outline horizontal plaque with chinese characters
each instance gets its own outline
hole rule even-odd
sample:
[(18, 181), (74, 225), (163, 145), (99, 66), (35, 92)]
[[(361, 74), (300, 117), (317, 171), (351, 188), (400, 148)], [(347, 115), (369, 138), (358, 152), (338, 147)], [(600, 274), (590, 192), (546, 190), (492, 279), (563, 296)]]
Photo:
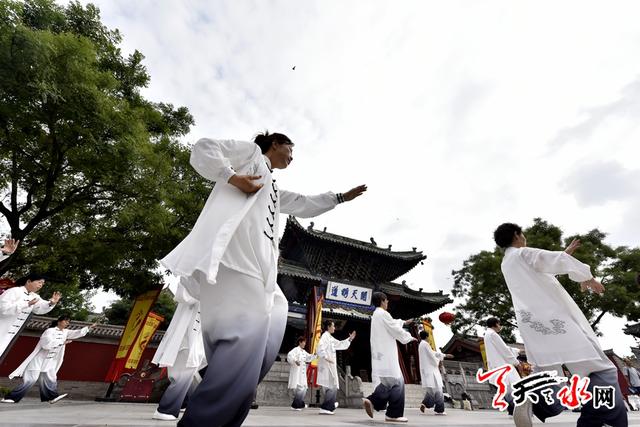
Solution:
[(327, 287), (325, 298), (326, 300), (330, 300), (368, 306), (371, 305), (371, 299), (373, 291), (372, 289), (346, 284), (329, 281)]

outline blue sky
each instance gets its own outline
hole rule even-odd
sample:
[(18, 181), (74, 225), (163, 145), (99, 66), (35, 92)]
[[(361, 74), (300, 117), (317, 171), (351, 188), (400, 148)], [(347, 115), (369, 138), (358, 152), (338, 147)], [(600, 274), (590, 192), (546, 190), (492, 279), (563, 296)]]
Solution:
[[(182, 1), (97, 1), (105, 25), (123, 31), (123, 51), (141, 50), (152, 79), (144, 94), (151, 99), (189, 107), (197, 123), (184, 143), (192, 143), (201, 137), (248, 139), (263, 129), (287, 133), (296, 144), (293, 165), (277, 178), (282, 187), (301, 192), (343, 191), (362, 182), (371, 187), (366, 196), (314, 220), (317, 227), (367, 241), (373, 236), (380, 246), (403, 250), (416, 246), (430, 257), (404, 278), (416, 288), (450, 291), (452, 272), (471, 254), (494, 246), (490, 235), (497, 224), (508, 220), (528, 225), (539, 216), (574, 234), (596, 228), (609, 232), (609, 244), (640, 246), (639, 154), (640, 74), (640, 34), (638, 2), (565, 2), (455, 1), (444, 2), (403, 1)], [(624, 319), (604, 318), (602, 345), (627, 355), (634, 341), (620, 332)], [(445, 327), (436, 329), (438, 343), (442, 346), (449, 336)]]

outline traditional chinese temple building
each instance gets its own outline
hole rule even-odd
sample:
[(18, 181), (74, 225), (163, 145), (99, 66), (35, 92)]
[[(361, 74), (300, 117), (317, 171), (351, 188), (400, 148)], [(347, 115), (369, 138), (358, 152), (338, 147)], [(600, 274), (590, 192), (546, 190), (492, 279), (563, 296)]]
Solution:
[[(367, 242), (313, 229), (313, 221), (306, 229), (294, 217), (289, 217), (280, 244), (279, 272), (278, 281), (289, 302), (288, 322), (281, 353), (286, 353), (296, 345), (296, 337), (310, 333), (307, 326), (311, 312), (313, 290), (325, 297), (321, 318), (334, 320), (336, 325), (336, 338), (343, 339), (354, 329), (358, 336), (347, 351), (338, 352), (338, 361), (340, 366), (350, 365), (353, 375), (359, 375), (365, 382), (371, 378), (370, 331), (370, 317), (374, 309), (370, 302), (374, 291), (384, 291), (389, 297), (389, 312), (396, 318), (409, 319), (433, 312), (451, 301), (447, 294), (426, 292), (409, 288), (404, 281), (398, 284), (397, 279), (425, 260), (426, 256), (415, 248), (408, 251), (393, 251), (390, 244), (387, 248), (379, 247), (374, 240)], [(400, 347), (406, 384), (416, 383), (417, 343)]]

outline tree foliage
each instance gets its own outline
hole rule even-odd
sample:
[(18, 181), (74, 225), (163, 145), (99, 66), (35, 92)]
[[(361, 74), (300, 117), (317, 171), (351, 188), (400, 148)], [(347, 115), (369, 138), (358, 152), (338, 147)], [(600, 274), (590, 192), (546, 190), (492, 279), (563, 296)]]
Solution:
[[(107, 323), (115, 325), (126, 325), (131, 310), (133, 306), (134, 300), (127, 298), (120, 298), (103, 309), (103, 314)], [(159, 329), (164, 331), (171, 321), (172, 318), (175, 311), (176, 305), (172, 295), (166, 290), (163, 290), (160, 294), (151, 311), (164, 317), (164, 320)]]
[[(581, 239), (582, 245), (574, 254), (576, 258), (590, 266), (595, 277), (600, 278), (607, 291), (601, 296), (580, 292), (580, 284), (570, 281), (566, 275), (557, 277), (595, 328), (606, 313), (621, 317), (625, 316), (630, 320), (635, 321), (640, 319), (640, 306), (636, 303), (640, 297), (640, 289), (635, 283), (635, 277), (640, 268), (640, 248), (612, 247), (605, 243), (606, 234), (596, 229), (581, 235), (563, 236), (562, 229), (539, 218), (535, 218), (532, 225), (524, 230), (528, 246), (550, 250), (563, 250), (575, 238)], [(472, 255), (464, 261), (461, 269), (452, 272), (454, 279), (453, 296), (462, 300), (456, 308), (458, 314), (452, 328), (455, 333), (465, 333), (488, 318), (494, 316), (501, 319), (503, 327), (502, 335), (506, 340), (514, 341), (513, 333), (517, 326), (511, 297), (500, 268), (504, 251), (497, 247), (492, 251), (485, 251)]]
[(122, 39), (121, 34), (102, 25), (97, 7), (74, 2), (62, 7), (49, 0), (29, 0), (24, 2), (0, 0), (0, 181), (0, 211), (14, 238), (23, 240), (19, 250), (0, 266), (0, 274), (9, 271), (15, 277), (29, 270), (37, 270), (83, 289), (102, 288), (130, 297), (164, 284), (156, 262), (177, 244), (189, 231), (211, 188), (188, 164), (189, 150), (178, 141), (187, 134), (194, 121), (187, 109), (145, 99), (141, 91), (151, 80), (142, 62), (144, 58), (138, 50), (125, 57), (118, 46)]

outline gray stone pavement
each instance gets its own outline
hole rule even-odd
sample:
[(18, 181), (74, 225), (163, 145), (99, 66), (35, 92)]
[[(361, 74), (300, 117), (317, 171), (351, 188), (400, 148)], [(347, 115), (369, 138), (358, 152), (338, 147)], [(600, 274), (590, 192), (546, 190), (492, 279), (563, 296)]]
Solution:
[[(18, 404), (0, 404), (0, 427), (22, 427), (45, 426), (49, 427), (88, 426), (175, 426), (175, 422), (158, 421), (150, 420), (155, 408), (154, 404), (103, 403), (83, 401), (62, 401), (54, 405), (41, 403), (37, 400), (27, 399)], [(339, 408), (334, 416), (318, 416), (317, 409), (309, 408), (301, 412), (292, 411), (288, 408), (270, 407), (261, 407), (251, 411), (243, 426), (248, 427), (279, 426), (287, 427), (310, 426), (329, 426), (344, 427), (393, 425), (384, 422), (384, 417), (382, 413), (375, 414), (374, 420), (369, 419), (361, 409)], [(486, 427), (513, 426), (513, 422), (506, 414), (488, 410), (467, 411), (447, 409), (448, 416), (423, 415), (416, 408), (407, 408), (404, 413), (409, 419), (408, 426)], [(559, 427), (574, 427), (578, 414), (566, 412), (542, 424), (536, 420), (533, 425)], [(640, 426), (640, 412), (629, 412), (629, 426)]]

